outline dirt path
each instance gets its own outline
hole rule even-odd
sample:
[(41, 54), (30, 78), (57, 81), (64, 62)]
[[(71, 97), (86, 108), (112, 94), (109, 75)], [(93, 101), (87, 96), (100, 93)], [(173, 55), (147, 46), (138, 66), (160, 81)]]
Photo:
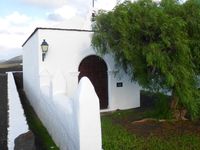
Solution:
[(200, 136), (200, 121), (197, 121), (193, 122), (188, 120), (182, 121), (161, 121), (151, 120), (151, 119), (149, 120), (141, 121), (129, 123), (128, 122), (125, 126), (128, 130), (136, 135), (140, 136), (145, 137), (153, 136), (166, 138), (171, 136), (174, 135), (179, 135), (177, 136), (186, 135), (196, 135)]
[(144, 117), (145, 112), (149, 112), (151, 110), (147, 108), (135, 108), (137, 109), (132, 109), (127, 112), (125, 111), (124, 115), (122, 111), (114, 112), (115, 114), (114, 115), (107, 113), (108, 117), (110, 117), (115, 124), (119, 124), (130, 132), (137, 136), (147, 138), (153, 136), (161, 138), (167, 138), (172, 136), (173, 135), (177, 136), (188, 135), (192, 135), (199, 136), (200, 138), (200, 120), (193, 121), (189, 120), (180, 121), (176, 120), (162, 120), (164, 119), (159, 120), (152, 118), (148, 117)]
[(7, 90), (7, 75), (5, 74), (0, 74), (0, 148), (1, 150), (5, 150), (9, 149), (7, 147), (7, 135), (8, 119), (8, 107)]

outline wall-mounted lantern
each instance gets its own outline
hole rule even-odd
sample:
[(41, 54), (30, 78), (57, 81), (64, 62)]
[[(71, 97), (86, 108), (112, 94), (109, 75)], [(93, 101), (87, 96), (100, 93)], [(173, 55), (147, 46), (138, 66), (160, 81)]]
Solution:
[(46, 42), (44, 38), (43, 41), (41, 45), (42, 53), (42, 61), (44, 61), (46, 54), (48, 51), (48, 46), (49, 46), (47, 42)]

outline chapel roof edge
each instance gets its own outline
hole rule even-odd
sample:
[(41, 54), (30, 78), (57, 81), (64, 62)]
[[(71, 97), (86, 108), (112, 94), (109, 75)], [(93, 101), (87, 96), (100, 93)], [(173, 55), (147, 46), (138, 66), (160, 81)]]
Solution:
[(53, 30), (64, 31), (68, 31), (83, 32), (95, 32), (93, 30), (79, 29), (74, 29), (60, 28), (50, 28), (42, 27), (39, 27), (35, 28), (35, 29), (27, 39), (22, 45), (23, 48), (24, 46), (35, 33), (39, 30)]

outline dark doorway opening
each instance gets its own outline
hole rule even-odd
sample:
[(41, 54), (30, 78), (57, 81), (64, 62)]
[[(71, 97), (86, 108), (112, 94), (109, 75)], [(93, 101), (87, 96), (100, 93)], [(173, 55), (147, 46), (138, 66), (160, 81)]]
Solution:
[(107, 70), (107, 66), (104, 60), (101, 58), (97, 56), (93, 55), (87, 57), (82, 60), (79, 66), (79, 75), (78, 80), (79, 80), (84, 76), (88, 77), (92, 83), (99, 98), (100, 102), (100, 109), (104, 109), (108, 107), (108, 81)]

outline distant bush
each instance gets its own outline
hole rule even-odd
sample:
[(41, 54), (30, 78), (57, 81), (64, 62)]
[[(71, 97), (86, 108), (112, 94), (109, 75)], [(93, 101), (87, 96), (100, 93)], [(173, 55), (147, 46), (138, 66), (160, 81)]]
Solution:
[(147, 115), (146, 113), (146, 116), (159, 119), (170, 119), (172, 118), (172, 114), (170, 108), (170, 96), (166, 95), (162, 93), (156, 93), (148, 91), (141, 91), (141, 107), (149, 107), (153, 109), (150, 112), (149, 110)]
[(152, 112), (154, 117), (158, 119), (171, 119), (172, 117), (172, 113), (170, 109), (170, 103), (169, 96), (164, 95), (164, 94), (159, 93), (157, 94), (156, 95), (155, 104), (155, 108), (153, 112)]

